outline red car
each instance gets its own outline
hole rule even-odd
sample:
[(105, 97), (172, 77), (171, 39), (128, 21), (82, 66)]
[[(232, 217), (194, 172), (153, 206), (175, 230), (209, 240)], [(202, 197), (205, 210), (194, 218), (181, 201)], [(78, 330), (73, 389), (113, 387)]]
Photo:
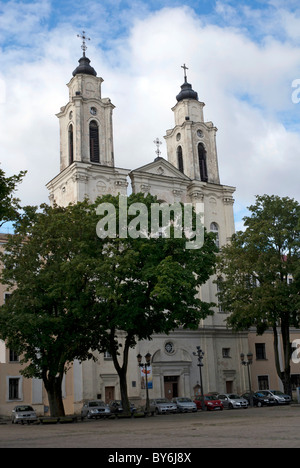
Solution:
[[(207, 410), (213, 411), (214, 410), (223, 410), (223, 405), (221, 401), (217, 399), (214, 395), (204, 395), (204, 402)], [(197, 409), (202, 409), (202, 396), (198, 395), (193, 399), (197, 406)]]

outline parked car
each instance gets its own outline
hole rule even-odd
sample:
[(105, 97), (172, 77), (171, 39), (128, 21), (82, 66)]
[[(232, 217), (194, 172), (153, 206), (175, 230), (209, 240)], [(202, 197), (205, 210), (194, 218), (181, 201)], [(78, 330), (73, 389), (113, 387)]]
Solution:
[(180, 412), (196, 412), (197, 410), (197, 406), (195, 402), (193, 402), (191, 398), (183, 397), (176, 397), (172, 399), (172, 402), (176, 404), (177, 406), (177, 411)]
[[(112, 400), (109, 402), (109, 406), (111, 413), (118, 414), (119, 414), (123, 413), (122, 401), (120, 400)], [(136, 408), (134, 404), (132, 402), (128, 402), (130, 403), (130, 409), (131, 413), (132, 413), (136, 412)]]
[(86, 417), (89, 419), (95, 418), (96, 419), (100, 418), (107, 417), (111, 414), (110, 408), (101, 400), (91, 400), (84, 404), (82, 409), (81, 412), (81, 419), (83, 419)]
[[(273, 406), (277, 403), (276, 402), (275, 398), (262, 394), (264, 393), (258, 392), (254, 392), (253, 394), (252, 392), (253, 405), (258, 407), (267, 406)], [(251, 396), (250, 392), (246, 393), (245, 393), (241, 396), (244, 398), (248, 401), (249, 405), (251, 404)]]
[(292, 400), (291, 396), (287, 395), (280, 391), (276, 390), (262, 390), (259, 392), (263, 394), (263, 395), (271, 397), (275, 399), (277, 405), (278, 404), (290, 404)]
[[(223, 405), (221, 401), (213, 394), (206, 394), (208, 395), (204, 395), (204, 403), (207, 410), (223, 410)], [(197, 409), (202, 409), (202, 398), (200, 395), (196, 395), (198, 396), (195, 396), (194, 401), (197, 405)]]
[(155, 413), (157, 414), (176, 413), (177, 411), (177, 405), (173, 402), (169, 400), (166, 398), (158, 398), (156, 399), (151, 399), (150, 402), (151, 407), (155, 407)]
[(32, 422), (36, 422), (37, 420), (37, 416), (35, 411), (31, 406), (27, 405), (18, 405), (12, 410), (11, 421), (14, 424), (21, 422), (23, 425), (26, 421), (28, 425)]
[(221, 400), (221, 404), (222, 403), (224, 408), (232, 409), (236, 408), (248, 408), (248, 401), (245, 399), (236, 394), (231, 393), (229, 394), (219, 394), (217, 399)]

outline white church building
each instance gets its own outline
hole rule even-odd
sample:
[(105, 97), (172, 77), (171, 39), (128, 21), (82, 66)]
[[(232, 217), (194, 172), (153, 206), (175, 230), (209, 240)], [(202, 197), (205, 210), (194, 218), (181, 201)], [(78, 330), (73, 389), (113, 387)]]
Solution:
[[(186, 69), (184, 65), (184, 81), (171, 109), (174, 115), (174, 127), (166, 130), (167, 160), (159, 156), (140, 168), (126, 169), (117, 167), (114, 152), (113, 127), (113, 114), (114, 106), (109, 98), (102, 98), (102, 79), (92, 67), (83, 47), (83, 53), (68, 85), (70, 99), (57, 115), (60, 127), (60, 171), (47, 185), (51, 202), (63, 206), (88, 198), (92, 201), (104, 194), (127, 195), (128, 191), (149, 193), (170, 204), (175, 202), (192, 203), (202, 203), (204, 208), (204, 223), (207, 230), (215, 232), (220, 247), (228, 242), (234, 232), (233, 197), (234, 187), (221, 185), (216, 144), (216, 128), (212, 122), (206, 122), (204, 118), (204, 104), (187, 80)], [(137, 354), (151, 353), (152, 386), (149, 390), (150, 398), (161, 397), (186, 396), (190, 397), (200, 392), (200, 382), (198, 360), (193, 354), (199, 345), (204, 352), (202, 372), (204, 392), (243, 392), (247, 387), (245, 373), (241, 370), (240, 353), (248, 351), (248, 333), (234, 333), (226, 327), (227, 314), (216, 306), (214, 315), (202, 321), (196, 331), (177, 329), (169, 335), (154, 335), (152, 340), (139, 342), (136, 348), (131, 350), (129, 355), (128, 382), (129, 397), (134, 401), (145, 400), (145, 391), (136, 358)], [(120, 398), (119, 380), (110, 355), (100, 355), (97, 362), (74, 362), (72, 377), (73, 381), (74, 412), (82, 406), (82, 401), (99, 397), (106, 401)], [(216, 302), (217, 287), (212, 278), (201, 289), (201, 299), (208, 302)]]

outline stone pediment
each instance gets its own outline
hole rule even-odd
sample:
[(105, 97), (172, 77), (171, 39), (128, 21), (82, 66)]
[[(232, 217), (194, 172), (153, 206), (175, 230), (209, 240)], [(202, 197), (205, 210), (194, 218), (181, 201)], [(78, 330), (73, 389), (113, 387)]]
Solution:
[(132, 170), (129, 175), (135, 176), (142, 175), (155, 176), (160, 177), (160, 176), (164, 177), (180, 179), (182, 181), (191, 181), (186, 175), (181, 172), (173, 165), (163, 158), (159, 157), (154, 161), (139, 168)]

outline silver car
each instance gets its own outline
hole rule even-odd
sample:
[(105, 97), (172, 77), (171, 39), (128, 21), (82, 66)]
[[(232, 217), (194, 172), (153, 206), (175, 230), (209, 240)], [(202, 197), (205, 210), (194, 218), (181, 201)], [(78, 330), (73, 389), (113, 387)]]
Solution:
[(197, 406), (190, 398), (184, 397), (177, 397), (172, 399), (172, 402), (176, 404), (178, 412), (197, 412)]
[(280, 391), (276, 390), (260, 390), (259, 392), (266, 396), (270, 397), (275, 399), (277, 405), (278, 404), (290, 404), (292, 400), (291, 397), (292, 396), (287, 395)]
[(219, 400), (221, 400), (222, 404), (223, 404), (224, 408), (232, 409), (236, 408), (248, 408), (248, 401), (244, 398), (232, 393), (228, 394), (219, 394), (217, 398)]
[(14, 424), (21, 422), (23, 425), (25, 421), (28, 424), (32, 422), (36, 422), (37, 420), (37, 416), (35, 411), (31, 406), (27, 405), (18, 405), (12, 410), (11, 421)]
[(86, 417), (89, 419), (95, 418), (96, 419), (110, 416), (111, 412), (109, 407), (101, 400), (91, 400), (93, 401), (89, 401), (83, 405), (83, 407), (81, 411), (81, 419), (83, 419)]
[(155, 408), (155, 413), (157, 414), (176, 413), (177, 411), (177, 405), (169, 400), (165, 398), (156, 398), (158, 399), (154, 399), (150, 400), (150, 406), (154, 408)]

